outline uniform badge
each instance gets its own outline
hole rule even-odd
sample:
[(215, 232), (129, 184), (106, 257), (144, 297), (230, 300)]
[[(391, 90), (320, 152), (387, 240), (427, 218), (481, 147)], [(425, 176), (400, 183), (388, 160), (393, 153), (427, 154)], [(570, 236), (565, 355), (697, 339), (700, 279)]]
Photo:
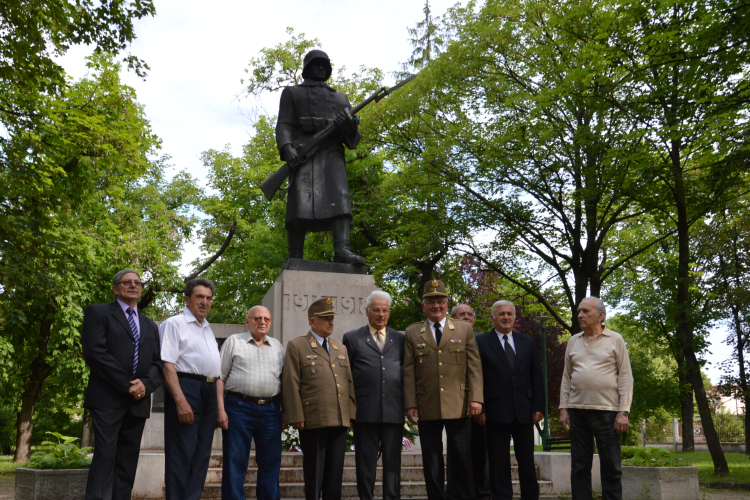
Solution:
[(425, 349), (426, 345), (425, 343), (420, 343), (422, 344), (417, 344), (416, 347), (418, 349)]
[(316, 360), (319, 358), (315, 355), (308, 355), (307, 358), (307, 360)]
[(450, 339), (450, 343), (457, 344), (459, 344), (463, 341), (460, 339)]
[(316, 370), (315, 368), (311, 368), (310, 373), (311, 375), (315, 375), (316, 374)]
[(423, 364), (424, 359), (425, 358), (421, 357), (419, 359), (419, 364)]
[(344, 355), (338, 355), (337, 358), (341, 360), (345, 360), (346, 359)]
[(312, 348), (317, 348), (317, 343), (315, 339), (311, 337), (310, 342)]
[(333, 346), (334, 350), (339, 350), (336, 344), (331, 341), (330, 344)]
[(448, 326), (450, 330), (454, 330), (455, 329), (454, 326), (451, 321), (448, 321)]
[(426, 326), (423, 326), (420, 331), (420, 333), (424, 333), (426, 330)]

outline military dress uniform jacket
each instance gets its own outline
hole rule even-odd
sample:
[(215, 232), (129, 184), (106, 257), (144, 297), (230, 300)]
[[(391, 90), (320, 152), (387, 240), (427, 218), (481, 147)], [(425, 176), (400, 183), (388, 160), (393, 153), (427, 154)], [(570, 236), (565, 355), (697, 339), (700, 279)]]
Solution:
[[(330, 231), (330, 218), (352, 215), (343, 143), (350, 149), (356, 148), (361, 138), (357, 125), (352, 122), (345, 124), (325, 142), (321, 144), (309, 160), (301, 165), (290, 177), (291, 184), (288, 193), (286, 213), (286, 229), (295, 229), (303, 224), (306, 231)], [(296, 148), (333, 122), (334, 118), (346, 108), (352, 107), (346, 95), (336, 91), (323, 82), (306, 80), (300, 85), (286, 87), (282, 92), (276, 129), (276, 139), (279, 152), (287, 143)]]
[(461, 418), (466, 417), (467, 403), (472, 402), (483, 403), (483, 383), (481, 363), (474, 334), (470, 324), (463, 321), (448, 318), (442, 335), (440, 345), (436, 345), (435, 338), (427, 320), (409, 326), (406, 331), (404, 362), (404, 409), (417, 408), (420, 421)]
[(351, 420), (355, 420), (356, 414), (355, 394), (348, 354), (345, 346), (333, 338), (328, 337), (330, 356), (314, 338), (311, 333), (291, 339), (286, 348), (286, 354), (282, 377), (282, 389), (284, 408), (289, 423), (304, 421), (306, 430), (326, 427), (349, 426)]

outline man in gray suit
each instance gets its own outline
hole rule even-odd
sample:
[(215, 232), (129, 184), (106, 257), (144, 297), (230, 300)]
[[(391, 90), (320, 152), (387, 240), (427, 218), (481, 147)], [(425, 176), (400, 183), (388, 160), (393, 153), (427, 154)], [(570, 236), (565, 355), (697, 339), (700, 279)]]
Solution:
[(403, 380), (404, 334), (387, 327), (392, 299), (388, 293), (374, 290), (366, 300), (366, 314), (369, 325), (346, 333), (342, 340), (349, 354), (357, 404), (357, 415), (354, 427), (355, 456), (358, 492), (360, 500), (373, 500), (378, 453), (382, 453), (383, 467), (383, 500), (396, 500), (400, 498), (400, 484), (401, 450), (404, 421), (403, 398)]

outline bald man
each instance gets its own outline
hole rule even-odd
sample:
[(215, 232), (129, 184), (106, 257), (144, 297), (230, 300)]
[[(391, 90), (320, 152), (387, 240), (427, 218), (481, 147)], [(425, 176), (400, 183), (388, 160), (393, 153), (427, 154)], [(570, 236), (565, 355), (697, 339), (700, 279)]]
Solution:
[(220, 378), (217, 382), (218, 405), (217, 424), (222, 429), (223, 451), (222, 499), (245, 500), (245, 482), (251, 445), (251, 441), (255, 438), (258, 475), (256, 486), (256, 495), (259, 500), (280, 500), (279, 475), (281, 460), (281, 430), (285, 428), (284, 415), (281, 411), (281, 377), (285, 354), (282, 344), (277, 340), (267, 336), (271, 323), (270, 311), (262, 306), (254, 306), (248, 312), (244, 322), (248, 331), (230, 336), (225, 342), (221, 351)]

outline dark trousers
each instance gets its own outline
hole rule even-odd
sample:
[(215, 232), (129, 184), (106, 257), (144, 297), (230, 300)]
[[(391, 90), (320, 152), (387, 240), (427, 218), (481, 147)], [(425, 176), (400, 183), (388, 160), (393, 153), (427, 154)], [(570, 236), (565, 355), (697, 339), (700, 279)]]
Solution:
[(85, 500), (92, 500), (130, 500), (136, 472), (140, 449), (140, 444), (146, 418), (133, 416), (128, 408), (115, 409), (105, 408), (91, 408), (90, 412), (96, 438), (92, 463), (89, 470)]
[[(473, 477), (471, 459), (471, 427), (469, 418), (420, 421), (418, 427), (423, 460), (423, 467), (428, 499), (433, 500), (459, 499), (464, 500), (474, 500)], [(447, 437), (447, 454), (448, 466), (451, 472), (449, 479), (448, 492), (444, 489), (445, 479), (445, 467), (443, 455), (442, 433), (444, 427)]]
[(471, 452), (473, 476), (475, 495), (476, 500), (483, 500), (491, 497), (489, 482), (489, 462), (487, 456), (487, 450), (485, 440), (485, 427), (476, 423), (472, 418), (471, 425)]
[(261, 500), (280, 500), (279, 476), (281, 461), (281, 414), (279, 401), (262, 405), (244, 400), (230, 394), (224, 394), (224, 405), (228, 418), (228, 430), (222, 430), (223, 446), (222, 500), (246, 500), (244, 484), (246, 478), (252, 439), (257, 444), (255, 457), (258, 467), (256, 486), (256, 499)]
[[(489, 463), (487, 457), (487, 451), (485, 441), (485, 431), (484, 427), (478, 424), (472, 419), (471, 424), (471, 455), (473, 475), (473, 481), (476, 500), (483, 500), (491, 498), (489, 483)], [(451, 476), (451, 469), (447, 466), (446, 471), (447, 482), (449, 486), (446, 491), (448, 497), (455, 497), (455, 493), (450, 489), (453, 482)]]
[(319, 500), (322, 494), (322, 500), (340, 500), (343, 478), (343, 470), (346, 447), (347, 427), (327, 427), (300, 431), (300, 442), (303, 454), (303, 471), (305, 482), (305, 500)]
[(617, 412), (611, 411), (569, 408), (568, 412), (570, 417), (571, 455), (571, 488), (573, 500), (588, 500), (592, 498), (592, 480), (591, 473), (594, 450), (594, 438), (599, 453), (601, 481), (602, 487), (602, 500), (622, 500), (622, 486), (621, 482), (622, 472), (620, 437), (613, 428)]
[(511, 500), (513, 495), (510, 454), (510, 441), (512, 436), (514, 444), (514, 451), (517, 461), (521, 495), (522, 500), (537, 500), (539, 496), (539, 489), (534, 459), (534, 427), (532, 423), (523, 424), (516, 421), (506, 424), (489, 423), (485, 424), (485, 430), (490, 472), (490, 489), (493, 500)]
[(165, 500), (199, 500), (202, 494), (210, 458), (218, 406), (215, 383), (210, 383), (179, 377), (180, 386), (185, 397), (192, 408), (194, 419), (192, 424), (180, 424), (178, 418), (176, 405), (169, 391), (165, 391), (164, 402), (165, 415), (164, 426), (165, 456)]
[(383, 474), (383, 500), (400, 500), (401, 453), (403, 430), (403, 424), (383, 423), (355, 423), (354, 428), (355, 461), (356, 467), (357, 487), (360, 500), (373, 500), (377, 466), (378, 452), (382, 454)]

